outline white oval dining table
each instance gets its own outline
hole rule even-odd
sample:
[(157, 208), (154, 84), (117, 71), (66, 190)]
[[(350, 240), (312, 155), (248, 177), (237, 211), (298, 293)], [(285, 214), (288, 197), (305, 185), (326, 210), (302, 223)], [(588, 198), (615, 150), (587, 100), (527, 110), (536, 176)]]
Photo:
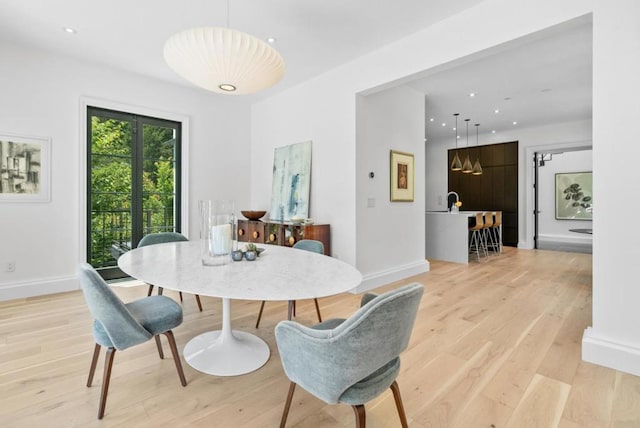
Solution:
[(201, 240), (152, 245), (134, 249), (119, 257), (118, 266), (122, 271), (135, 278), (150, 284), (172, 290), (222, 298), (222, 330), (210, 331), (199, 335), (189, 341), (184, 349), (184, 357), (188, 364), (201, 372), (221, 376), (233, 376), (248, 373), (258, 369), (268, 361), (270, 353), (267, 343), (256, 335), (231, 328), (231, 299), (278, 301), (300, 300), (325, 297), (348, 291), (358, 286), (362, 280), (362, 274), (352, 266), (340, 260), (308, 251), (273, 245), (264, 245), (265, 251), (254, 261), (233, 261), (221, 266), (203, 266), (201, 259)]

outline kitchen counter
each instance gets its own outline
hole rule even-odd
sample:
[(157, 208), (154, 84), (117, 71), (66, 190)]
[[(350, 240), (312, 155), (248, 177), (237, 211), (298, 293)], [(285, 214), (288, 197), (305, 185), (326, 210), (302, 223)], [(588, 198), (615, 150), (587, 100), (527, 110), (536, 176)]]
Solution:
[(425, 229), (426, 237), (425, 250), (426, 258), (449, 261), (459, 263), (468, 263), (468, 226), (468, 218), (475, 217), (476, 211), (461, 211), (457, 213), (451, 213), (447, 211), (427, 211)]

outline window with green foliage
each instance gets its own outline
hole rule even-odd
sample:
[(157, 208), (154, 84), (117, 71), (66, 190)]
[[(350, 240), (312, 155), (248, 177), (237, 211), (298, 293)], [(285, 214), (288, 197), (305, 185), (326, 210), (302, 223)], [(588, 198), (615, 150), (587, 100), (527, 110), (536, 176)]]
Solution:
[(117, 278), (125, 275), (117, 269), (117, 258), (123, 253), (136, 246), (140, 239), (147, 234), (168, 231), (180, 231), (180, 142), (181, 132), (180, 123), (97, 108), (89, 107), (88, 112), (88, 186), (87, 259), (106, 278)]

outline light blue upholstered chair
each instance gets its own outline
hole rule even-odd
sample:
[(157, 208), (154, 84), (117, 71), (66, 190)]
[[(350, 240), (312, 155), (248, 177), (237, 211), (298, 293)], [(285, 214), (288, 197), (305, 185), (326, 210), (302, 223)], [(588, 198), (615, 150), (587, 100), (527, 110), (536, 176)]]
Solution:
[(276, 340), (284, 370), (291, 382), (282, 417), (280, 427), (285, 426), (295, 387), (299, 385), (310, 393), (329, 404), (342, 403), (353, 406), (357, 427), (364, 428), (366, 424), (364, 404), (381, 394), (388, 388), (392, 390), (402, 426), (406, 428), (407, 423), (396, 378), (400, 369), (399, 354), (407, 347), (413, 327), (424, 286), (418, 283), (413, 283), (377, 296), (369, 293), (363, 296), (361, 308), (348, 319), (332, 319), (310, 328), (291, 321), (282, 321), (277, 324), (275, 331)]
[[(187, 241), (189, 240), (182, 234), (175, 232), (162, 232), (160, 233), (153, 233), (145, 236), (138, 242), (138, 247), (141, 247), (163, 243)], [(196, 294), (195, 297), (200, 312), (203, 312), (200, 296)], [(149, 284), (148, 293), (148, 297), (152, 294), (154, 286), (153, 284)], [(163, 295), (163, 288), (158, 286), (158, 294)], [(179, 292), (180, 301), (183, 302), (182, 292)]]
[(125, 304), (118, 297), (109, 287), (91, 265), (84, 263), (80, 265), (79, 274), (80, 283), (89, 309), (94, 318), (93, 335), (96, 342), (86, 387), (91, 387), (99, 355), (102, 346), (107, 347), (101, 394), (98, 413), (98, 419), (102, 419), (104, 414), (112, 366), (116, 350), (123, 350), (155, 338), (160, 359), (164, 358), (159, 335), (163, 334), (167, 337), (182, 386), (186, 386), (186, 381), (172, 330), (182, 323), (183, 317), (182, 309), (179, 304), (165, 296), (155, 296), (147, 297)]
[[(292, 248), (313, 252), (324, 254), (324, 244), (320, 241), (307, 239), (303, 239), (295, 243)], [(292, 320), (292, 315), (295, 316), (295, 308), (296, 310), (295, 300), (290, 300), (288, 303), (288, 320)], [(265, 301), (262, 301), (261, 304), (256, 324), (256, 328), (259, 328), (259, 325), (265, 304)], [(322, 322), (318, 301), (315, 297), (314, 299), (315, 306), (319, 322)]]

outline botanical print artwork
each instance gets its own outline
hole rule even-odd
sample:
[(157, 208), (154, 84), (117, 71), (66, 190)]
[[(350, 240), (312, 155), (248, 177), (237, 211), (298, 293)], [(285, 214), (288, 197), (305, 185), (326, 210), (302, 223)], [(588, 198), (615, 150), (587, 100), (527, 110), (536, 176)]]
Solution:
[(49, 199), (48, 178), (48, 159), (49, 141), (44, 139), (29, 138), (0, 135), (0, 201), (26, 202), (33, 201), (45, 201)]
[(308, 217), (309, 209), (309, 203), (311, 163), (311, 151), (312, 143), (310, 141), (277, 148), (274, 153), (271, 206), (269, 219), (284, 222), (294, 219), (304, 219)]
[(560, 173), (556, 174), (556, 219), (563, 220), (591, 220), (593, 208), (592, 183), (592, 172), (582, 172), (580, 173)]

